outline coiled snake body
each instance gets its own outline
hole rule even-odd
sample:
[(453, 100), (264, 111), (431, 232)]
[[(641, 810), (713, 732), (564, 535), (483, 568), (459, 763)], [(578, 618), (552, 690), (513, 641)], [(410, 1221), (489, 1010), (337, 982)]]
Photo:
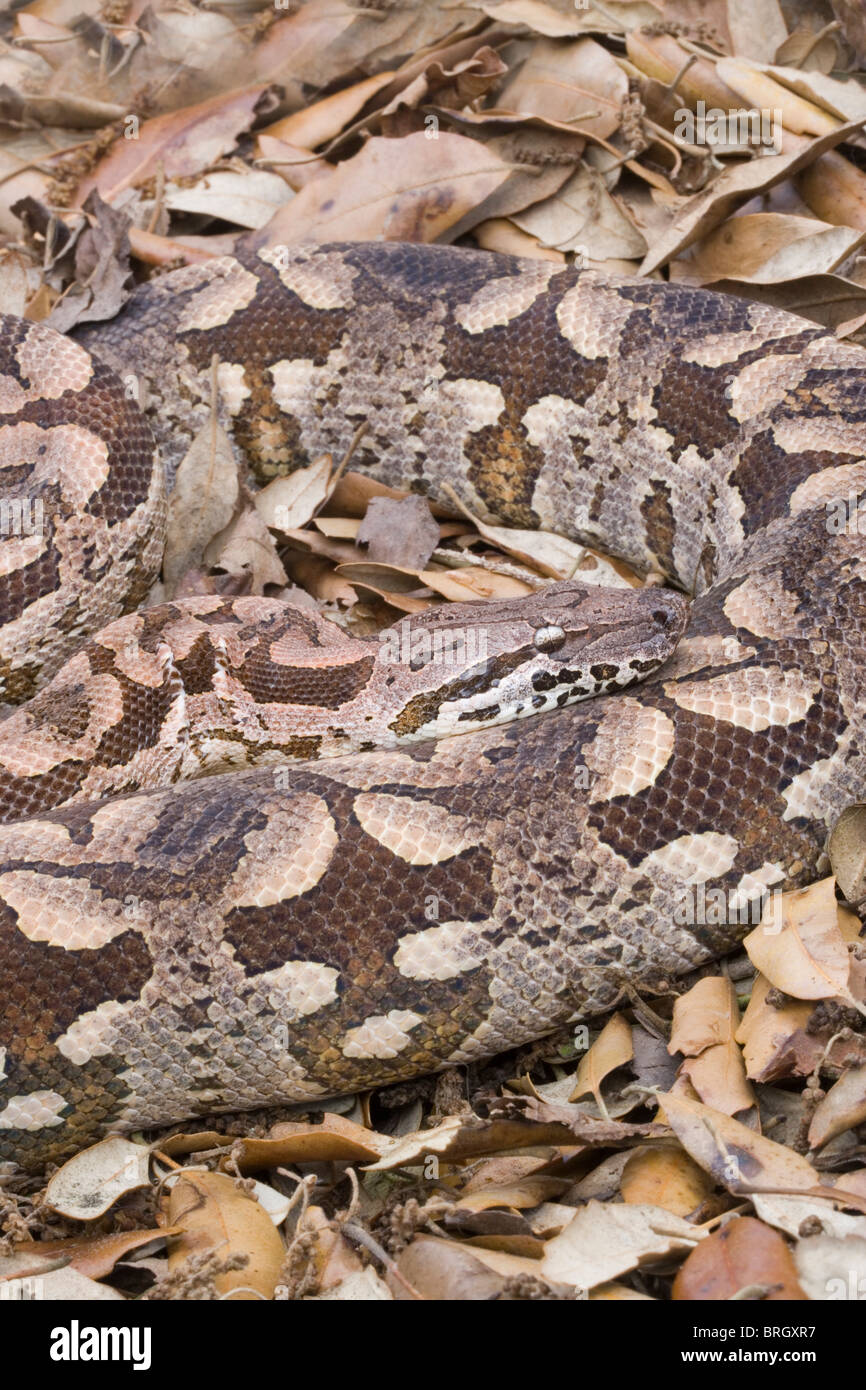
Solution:
[[(0, 1154), (33, 1165), (100, 1132), (289, 1099), (307, 1102), (490, 1055), (611, 1005), (628, 985), (651, 989), (732, 946), (744, 929), (736, 910), (726, 926), (682, 911), (699, 886), (723, 888), (735, 907), (815, 876), (830, 821), (866, 788), (863, 699), (866, 640), (865, 545), (845, 516), (866, 485), (866, 382), (861, 351), (788, 314), (710, 293), (444, 248), (390, 245), (275, 248), (176, 272), (139, 291), (116, 322), (78, 334), (128, 381), (148, 380), (162, 452), (171, 468), (209, 406), (209, 362), (218, 353), (223, 418), (261, 478), (345, 447), (366, 419), (359, 463), (384, 481), (437, 496), (446, 482), (474, 512), (518, 526), (543, 526), (601, 546), (695, 594), (687, 631), (670, 662), (634, 690), (453, 737), (73, 804), (0, 826)], [(74, 651), (86, 629), (138, 604), (156, 567), (162, 503), (149, 449), (129, 443), (142, 422), (111, 374), (89, 377), (79, 343), (46, 366), (40, 341), (6, 320), (0, 447), (10, 493), (25, 494), (41, 468), (69, 517), (58, 536), (5, 539), (3, 677), (16, 700)], [(37, 770), (40, 753), (8, 736), (2, 774), (17, 784)], [(41, 713), (52, 739), (83, 737), (78, 705)], [(118, 707), (131, 697), (126, 675), (97, 662), (87, 669)], [(165, 662), (139, 641), (135, 678), (165, 688)], [(46, 619), (60, 639), (41, 672), (34, 668), (35, 634)], [(108, 716), (95, 747), (106, 768), (122, 756)], [(6, 432), (24, 425), (24, 445), (11, 446)], [(56, 594), (73, 584), (72, 608)]]

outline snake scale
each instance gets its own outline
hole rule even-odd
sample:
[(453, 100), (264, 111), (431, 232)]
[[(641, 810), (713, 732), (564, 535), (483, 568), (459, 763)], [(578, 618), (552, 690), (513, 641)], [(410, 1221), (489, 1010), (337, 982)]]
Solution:
[[(832, 523), (866, 487), (866, 379), (861, 351), (784, 312), (706, 291), (443, 247), (362, 244), (265, 248), (170, 273), (137, 290), (119, 317), (48, 347), (32, 325), (3, 321), (0, 445), (6, 495), (32, 495), (39, 478), (66, 519), (2, 541), (0, 667), (9, 699), (24, 700), (100, 625), (139, 605), (158, 567), (162, 521), (160, 474), (128, 385), (146, 383), (162, 459), (171, 471), (210, 406), (211, 359), (217, 354), (222, 420), (260, 480), (347, 448), (362, 420), (367, 426), (355, 463), (386, 483), (441, 498), (446, 483), (475, 514), (519, 527), (544, 527), (601, 547), (693, 596), (687, 627), (672, 658), (641, 685), (529, 718), (390, 748), (248, 770), (122, 795), (110, 776), (86, 784), (97, 796), (0, 825), (0, 1155), (33, 1167), (101, 1133), (289, 1100), (306, 1103), (489, 1056), (610, 1006), (631, 986), (651, 990), (732, 947), (745, 929), (736, 910), (726, 924), (688, 920), (681, 907), (700, 886), (723, 888), (735, 906), (808, 881), (821, 869), (828, 823), (866, 788), (863, 700), (866, 659), (866, 546), (855, 524)], [(83, 738), (92, 708), (67, 679), (67, 697), (45, 707), (48, 690), (9, 717), (2, 773), (7, 787), (51, 765), (50, 740)], [(90, 660), (86, 669), (117, 704), (95, 747), (106, 767), (131, 754), (110, 733), (132, 686)], [(165, 660), (136, 616), (129, 678), (165, 688)], [(9, 723), (42, 709), (30, 755)], [(211, 661), (201, 681), (228, 679)]]

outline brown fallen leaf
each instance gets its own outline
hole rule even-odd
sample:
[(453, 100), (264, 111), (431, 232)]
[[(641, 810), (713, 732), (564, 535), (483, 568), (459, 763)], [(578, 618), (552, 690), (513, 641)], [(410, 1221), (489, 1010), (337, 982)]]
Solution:
[(358, 545), (367, 545), (367, 560), (419, 571), (425, 567), (440, 541), (440, 527), (433, 517), (425, 500), (415, 494), (402, 499), (371, 498), (365, 515), (358, 529), (356, 538)]
[(163, 574), (167, 589), (167, 597), (171, 597), (176, 583), (187, 570), (201, 566), (207, 545), (232, 521), (240, 495), (238, 470), (231, 442), (219, 422), (216, 411), (216, 359), (213, 372), (213, 406), (210, 417), (195, 436), (178, 468), (169, 502)]
[[(507, 1286), (507, 1275), (496, 1273), (480, 1256), (482, 1252), (471, 1252), (460, 1243), (430, 1235), (419, 1235), (398, 1255), (394, 1269), (387, 1272), (386, 1281), (394, 1299), (401, 1300), (423, 1299), (430, 1301), (494, 1301), (503, 1297)], [(540, 1277), (537, 1260), (525, 1261), (534, 1267)]]
[(662, 1208), (680, 1217), (687, 1217), (699, 1207), (712, 1190), (713, 1185), (707, 1174), (686, 1154), (679, 1149), (663, 1147), (656, 1149), (639, 1149), (630, 1154), (623, 1169), (620, 1188), (623, 1201), (630, 1205), (649, 1205)]
[(273, 1297), (284, 1255), (283, 1243), (268, 1213), (231, 1178), (219, 1172), (181, 1172), (172, 1185), (168, 1204), (170, 1224), (182, 1232), (169, 1240), (169, 1267), (172, 1272), (181, 1271), (190, 1257), (214, 1253), (223, 1261), (233, 1256), (247, 1256), (244, 1266), (215, 1275), (215, 1285), (219, 1296), (239, 1301)]
[(739, 1021), (739, 1012), (735, 991), (731, 981), (723, 976), (706, 976), (674, 1001), (671, 1034), (668, 1047), (669, 1054), (680, 1052), (689, 1057), (697, 1056), (707, 1048), (726, 1042), (732, 1037)]
[(668, 231), (655, 241), (640, 267), (640, 273), (645, 276), (663, 265), (725, 220), (741, 203), (791, 177), (822, 154), (832, 149), (859, 128), (860, 122), (850, 122), (812, 141), (806, 142), (782, 153), (751, 160), (724, 169), (705, 190), (691, 197), (674, 218)]
[(616, 1278), (622, 1274), (676, 1253), (689, 1251), (705, 1237), (706, 1232), (661, 1208), (649, 1205), (636, 1206), (620, 1205), (591, 1201), (578, 1211), (562, 1232), (548, 1241), (540, 1271), (549, 1279), (587, 1289)]
[[(17, 1277), (26, 1277), (40, 1274), (46, 1263), (61, 1260), (63, 1264), (94, 1280), (106, 1278), (112, 1271), (116, 1263), (134, 1250), (154, 1242), (160, 1242), (177, 1233), (177, 1228), (159, 1227), (148, 1230), (120, 1231), (60, 1240), (20, 1243), (13, 1244), (11, 1258)], [(5, 1262), (0, 1262), (0, 1279), (7, 1279), (10, 1272)]]
[(584, 132), (603, 137), (613, 134), (620, 124), (623, 104), (628, 90), (627, 78), (613, 56), (593, 39), (582, 38), (570, 43), (542, 39), (535, 42), (526, 61), (500, 94), (499, 105), (502, 109), (566, 123)]
[(747, 1076), (753, 1080), (767, 1082), (790, 1074), (790, 1056), (784, 1057), (784, 1051), (796, 1033), (805, 1029), (813, 1011), (813, 1003), (789, 999), (780, 1007), (771, 1006), (767, 1001), (767, 995), (773, 987), (762, 974), (755, 981), (747, 1008), (735, 1036), (742, 1046)]
[(808, 1138), (811, 1149), (818, 1149), (838, 1135), (861, 1124), (866, 1118), (866, 1065), (852, 1068), (845, 1072), (829, 1090), (817, 1106), (810, 1125)]
[(246, 1138), (235, 1141), (231, 1155), (222, 1160), (220, 1166), (223, 1171), (237, 1169), (243, 1173), (290, 1164), (323, 1161), (373, 1161), (388, 1148), (392, 1141), (386, 1137), (335, 1114), (325, 1113), (320, 1124), (285, 1122), (275, 1124), (267, 1138)]
[(675, 1301), (729, 1300), (748, 1286), (762, 1286), (766, 1291), (762, 1296), (764, 1301), (806, 1300), (807, 1296), (798, 1283), (795, 1262), (783, 1237), (764, 1223), (750, 1216), (741, 1216), (729, 1220), (721, 1230), (713, 1233), (689, 1254), (674, 1280), (672, 1295)]
[(229, 522), (227, 527), (212, 538), (205, 549), (203, 557), (205, 564), (237, 579), (249, 578), (248, 592), (262, 595), (267, 585), (282, 586), (288, 583), (288, 576), (277, 554), (275, 541), (263, 519), (253, 505), (247, 505)]
[(607, 1119), (607, 1111), (601, 1090), (601, 1085), (605, 1077), (618, 1068), (627, 1065), (633, 1057), (631, 1027), (621, 1014), (615, 1012), (579, 1064), (575, 1085), (569, 1096), (569, 1101), (573, 1102), (591, 1093), (603, 1115)]
[(792, 280), (806, 275), (830, 273), (857, 250), (866, 238), (866, 233), (820, 221), (816, 218), (773, 213), (750, 214), (728, 219), (690, 249), (688, 253), (671, 264), (671, 278), (684, 283), (703, 285), (730, 278), (749, 284)]
[(680, 1142), (696, 1163), (713, 1177), (715, 1182), (734, 1194), (758, 1191), (799, 1191), (821, 1186), (821, 1177), (809, 1162), (794, 1151), (755, 1133), (744, 1124), (699, 1102), (669, 1092), (660, 1097), (666, 1118)]
[(510, 178), (510, 166), (478, 142), (455, 134), (439, 132), (436, 140), (428, 140), (425, 132), (417, 132), (399, 140), (372, 137), (357, 154), (336, 166), (332, 172), (306, 185), (295, 198), (274, 216), (263, 235), (257, 233), (254, 244), (271, 246), (307, 240), (317, 241), (386, 239), (427, 242), (443, 239), (456, 223), (474, 211), (486, 196)]
[(261, 84), (229, 93), (221, 93), (197, 104), (143, 121), (137, 129), (137, 139), (117, 139), (91, 173), (87, 174), (78, 185), (76, 197), (79, 207), (92, 189), (98, 189), (107, 202), (113, 202), (122, 191), (139, 184), (156, 173), (159, 166), (167, 178), (187, 177), (201, 172), (233, 149), (239, 135), (276, 104), (275, 92), (267, 86)]
[(771, 898), (759, 926), (745, 937), (743, 944), (753, 964), (777, 988), (797, 999), (848, 998), (849, 957), (846, 943), (839, 926), (834, 877), (829, 877), (806, 888), (783, 894), (780, 899)]
[(333, 470), (333, 462), (330, 455), (323, 455), (307, 467), (298, 469), (288, 476), (275, 478), (254, 496), (256, 509), (268, 526), (285, 534), (305, 527), (328, 498)]

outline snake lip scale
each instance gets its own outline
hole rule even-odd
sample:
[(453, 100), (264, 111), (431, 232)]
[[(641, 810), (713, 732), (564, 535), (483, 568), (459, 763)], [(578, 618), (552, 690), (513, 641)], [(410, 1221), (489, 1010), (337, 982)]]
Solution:
[[(866, 601), (863, 538), (827, 520), (866, 486), (866, 381), (861, 350), (790, 314), (706, 291), (437, 246), (361, 244), (260, 248), (170, 273), (137, 290), (116, 320), (60, 338), (41, 326), (0, 318), (0, 466), (6, 500), (38, 499), (51, 524), (0, 538), (0, 678), (13, 710), (0, 727), (0, 775), (8, 817), (0, 832), (0, 1156), (34, 1168), (103, 1133), (287, 1101), (305, 1104), (492, 1055), (613, 1005), (627, 986), (650, 990), (733, 947), (745, 928), (682, 911), (689, 899), (719, 887), (734, 906), (808, 882), (825, 867), (826, 830), (847, 803), (863, 798)], [(260, 481), (347, 448), (361, 421), (367, 425), (355, 463), (387, 484), (444, 499), (446, 484), (474, 514), (517, 527), (544, 527), (608, 550), (693, 597), (688, 610), (672, 595), (668, 633), (683, 634), (670, 658), (631, 689), (606, 694), (606, 662), (597, 662), (597, 697), (500, 724), (488, 705), (480, 726), (451, 737), (468, 692), (425, 687), (391, 746), (370, 748), (354, 725), (347, 756), (324, 716), (312, 742), (287, 749), (242, 701), (241, 687), (267, 705), (276, 667), (295, 669), (313, 713), (363, 700), (362, 653), (330, 646), (314, 623), (315, 660), (296, 661), (270, 600), (186, 602), (169, 613), (140, 609), (160, 565), (165, 517), (164, 485), (209, 410), (211, 359), (218, 357), (221, 420)], [(570, 626), (543, 612), (529, 643), (548, 683), (563, 675), (554, 650)], [(183, 761), (228, 774), (176, 782)], [(128, 399), (129, 379), (146, 386), (147, 416)], [(216, 736), (195, 721), (209, 707), (223, 720)]]

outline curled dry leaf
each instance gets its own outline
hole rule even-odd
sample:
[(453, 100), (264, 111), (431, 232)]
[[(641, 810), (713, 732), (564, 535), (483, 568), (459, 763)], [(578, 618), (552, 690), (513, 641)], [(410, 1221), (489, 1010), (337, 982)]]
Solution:
[(237, 466), (231, 442), (219, 422), (215, 410), (194, 438), (178, 468), (169, 504), (163, 574), (170, 598), (178, 581), (188, 570), (200, 566), (207, 546), (231, 521), (238, 503), (240, 488)]
[(734, 1217), (689, 1254), (673, 1282), (674, 1301), (728, 1300), (749, 1286), (759, 1286), (766, 1290), (762, 1297), (766, 1301), (804, 1301), (807, 1297), (798, 1283), (796, 1265), (784, 1237), (752, 1216)]
[(629, 1155), (622, 1172), (620, 1188), (623, 1201), (630, 1205), (648, 1205), (662, 1208), (680, 1217), (687, 1217), (696, 1210), (711, 1192), (713, 1185), (707, 1174), (683, 1151), (669, 1146), (656, 1149), (638, 1149)]
[(809, 1144), (812, 1149), (820, 1148), (840, 1133), (860, 1125), (866, 1118), (866, 1065), (852, 1068), (845, 1072), (831, 1088), (817, 1106), (809, 1128)]
[(0, 1281), (13, 1273), (22, 1277), (37, 1275), (59, 1261), (92, 1279), (101, 1279), (110, 1274), (116, 1263), (132, 1251), (155, 1242), (161, 1243), (174, 1232), (171, 1228), (156, 1228), (148, 1230), (120, 1231), (68, 1239), (21, 1243), (13, 1246), (11, 1257), (0, 1258)]
[(245, 1173), (289, 1164), (319, 1161), (374, 1161), (390, 1146), (390, 1139), (338, 1115), (326, 1113), (321, 1124), (286, 1122), (275, 1125), (267, 1138), (247, 1138), (236, 1141), (230, 1156), (221, 1161), (221, 1167), (235, 1169)]
[(631, 1027), (621, 1014), (615, 1012), (580, 1062), (577, 1073), (576, 1084), (569, 1097), (569, 1101), (573, 1102), (591, 1093), (605, 1118), (607, 1113), (600, 1086), (606, 1076), (618, 1068), (627, 1065), (633, 1057)]
[(798, 999), (820, 999), (848, 996), (849, 954), (838, 921), (834, 877), (829, 877), (803, 889), (770, 899), (761, 922), (744, 940), (743, 944), (752, 962), (777, 988)]
[(295, 198), (275, 215), (267, 228), (267, 245), (310, 240), (384, 239), (428, 242), (445, 238), (449, 229), (476, 209), (481, 202), (511, 176), (510, 166), (477, 141), (442, 131), (434, 141), (428, 140), (424, 131), (396, 140), (372, 137), (358, 154), (336, 166), (332, 172), (306, 185)]
[(214, 1253), (223, 1261), (233, 1255), (248, 1256), (244, 1267), (216, 1275), (215, 1286), (220, 1297), (230, 1297), (235, 1289), (237, 1301), (273, 1297), (284, 1255), (283, 1243), (269, 1215), (259, 1203), (244, 1192), (235, 1180), (223, 1174), (207, 1172), (181, 1172), (171, 1186), (168, 1221), (182, 1233), (171, 1238), (169, 1244), (169, 1269), (180, 1271), (191, 1256)]
[(783, 1057), (784, 1051), (795, 1035), (806, 1027), (814, 1007), (812, 1003), (788, 999), (781, 1008), (772, 1006), (767, 1002), (767, 995), (773, 987), (764, 976), (758, 975), (748, 1004), (735, 1038), (742, 1045), (747, 1077), (753, 1080), (767, 1082), (790, 1073), (790, 1061)]
[(333, 466), (331, 455), (323, 455), (307, 467), (296, 470), (288, 476), (275, 478), (255, 495), (255, 507), (267, 525), (283, 533), (302, 528), (307, 525), (328, 497)]
[(669, 1092), (660, 1098), (668, 1121), (680, 1142), (697, 1164), (712, 1176), (715, 1182), (734, 1194), (755, 1191), (780, 1191), (809, 1189), (820, 1185), (821, 1177), (807, 1160), (789, 1149), (755, 1133), (742, 1123), (697, 1101)]
[(540, 1270), (549, 1279), (585, 1288), (607, 1282), (622, 1274), (675, 1253), (689, 1251), (704, 1237), (705, 1232), (662, 1208), (650, 1205), (616, 1205), (590, 1201), (557, 1236), (548, 1241)]
[(62, 1215), (77, 1220), (88, 1221), (99, 1217), (127, 1193), (150, 1185), (150, 1151), (146, 1146), (118, 1137), (111, 1137), (86, 1148), (67, 1161), (49, 1180), (45, 1194), (45, 1204)]

